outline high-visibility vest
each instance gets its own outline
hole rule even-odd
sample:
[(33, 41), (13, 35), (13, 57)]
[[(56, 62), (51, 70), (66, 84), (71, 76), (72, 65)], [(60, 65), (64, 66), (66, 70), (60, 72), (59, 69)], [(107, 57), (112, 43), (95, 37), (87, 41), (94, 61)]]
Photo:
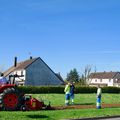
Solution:
[(68, 94), (70, 93), (70, 85), (66, 85), (64, 91), (67, 95)]
[(102, 94), (102, 92), (101, 88), (98, 88), (97, 90), (97, 94), (98, 96)]

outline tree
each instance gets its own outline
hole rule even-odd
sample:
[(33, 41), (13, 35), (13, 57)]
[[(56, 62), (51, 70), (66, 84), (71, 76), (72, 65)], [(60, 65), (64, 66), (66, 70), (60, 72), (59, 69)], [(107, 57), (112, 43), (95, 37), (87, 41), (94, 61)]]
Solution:
[(79, 75), (75, 67), (72, 71), (71, 69), (70, 71), (67, 75), (67, 76), (66, 80), (70, 82), (78, 82), (79, 80)]
[(91, 72), (92, 68), (92, 66), (90, 65), (86, 65), (84, 69), (83, 68), (82, 79), (83, 79), (85, 84), (89, 83), (88, 82), (89, 76)]
[(79, 81), (80, 85), (85, 85), (86, 83), (85, 78), (84, 80), (84, 76), (83, 73), (80, 77)]

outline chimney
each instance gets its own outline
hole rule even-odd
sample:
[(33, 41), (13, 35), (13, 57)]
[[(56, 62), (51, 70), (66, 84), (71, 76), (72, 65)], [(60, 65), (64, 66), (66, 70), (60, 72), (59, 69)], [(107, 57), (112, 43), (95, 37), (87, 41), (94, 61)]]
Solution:
[(17, 57), (15, 57), (14, 60), (14, 67), (18, 66), (17, 65)]
[(30, 55), (30, 59), (33, 59), (32, 55), (31, 57)]

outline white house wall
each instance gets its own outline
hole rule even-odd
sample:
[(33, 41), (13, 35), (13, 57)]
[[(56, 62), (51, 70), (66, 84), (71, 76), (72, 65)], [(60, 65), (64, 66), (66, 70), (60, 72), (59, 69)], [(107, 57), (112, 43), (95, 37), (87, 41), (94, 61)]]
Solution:
[[(15, 75), (16, 74), (20, 76), (23, 75), (23, 77), (15, 77), (15, 83), (19, 84), (20, 85), (24, 85), (25, 81), (25, 78), (26, 74), (25, 70), (19, 70), (15, 71), (11, 73), (7, 76), (7, 78), (8, 80), (10, 75)], [(22, 74), (21, 75), (21, 73), (22, 73)], [(12, 77), (12, 79), (13, 79), (13, 78)]]
[[(25, 70), (17, 70), (19, 71), (14, 71), (14, 74), (17, 74), (19, 76), (23, 75), (23, 77), (16, 77), (15, 80), (18, 81), (24, 80), (25, 82), (25, 77), (26, 73), (25, 75)], [(22, 73), (22, 74), (21, 75), (21, 73)]]
[(47, 67), (41, 59), (37, 59), (36, 61), (29, 66), (26, 70), (26, 78), (25, 85), (57, 85), (62, 84), (62, 80), (61, 82), (56, 75)]
[(115, 79), (108, 79), (108, 86), (113, 86), (114, 85), (113, 80)]
[(88, 79), (90, 80), (90, 84), (107, 84), (109, 86), (113, 86), (113, 79), (101, 79), (95, 78), (93, 79)]

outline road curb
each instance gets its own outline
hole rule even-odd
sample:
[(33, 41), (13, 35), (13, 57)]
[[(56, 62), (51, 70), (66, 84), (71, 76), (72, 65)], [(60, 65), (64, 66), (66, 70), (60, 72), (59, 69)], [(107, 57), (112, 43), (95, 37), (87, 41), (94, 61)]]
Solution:
[(120, 115), (116, 116), (111, 116), (99, 117), (87, 118), (82, 118), (78, 119), (80, 118), (76, 119), (61, 119), (64, 120), (99, 120), (103, 119), (101, 120), (112, 118), (120, 118)]

